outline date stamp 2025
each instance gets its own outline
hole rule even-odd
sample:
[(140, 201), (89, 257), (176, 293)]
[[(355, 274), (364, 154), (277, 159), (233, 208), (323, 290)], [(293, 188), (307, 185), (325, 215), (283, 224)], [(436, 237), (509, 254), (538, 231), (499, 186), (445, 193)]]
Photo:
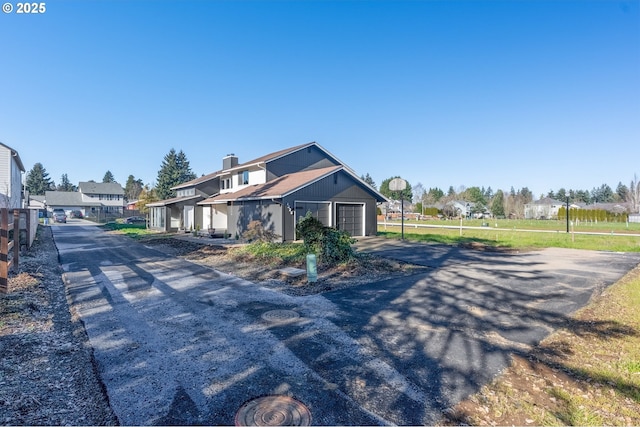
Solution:
[(14, 10), (16, 14), (44, 14), (47, 10), (45, 2), (19, 2), (15, 4), (15, 5), (9, 2), (2, 3), (2, 10), (5, 14), (9, 14), (14, 12)]

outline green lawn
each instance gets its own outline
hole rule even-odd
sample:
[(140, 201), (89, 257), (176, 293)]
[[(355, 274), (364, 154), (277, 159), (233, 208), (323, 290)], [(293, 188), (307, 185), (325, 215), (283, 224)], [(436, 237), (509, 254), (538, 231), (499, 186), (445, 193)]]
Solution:
[[(456, 221), (405, 221), (404, 232), (405, 239), (436, 243), (455, 244), (478, 243), (491, 246), (523, 249), (555, 247), (623, 252), (640, 252), (640, 236), (630, 234), (640, 234), (640, 224), (611, 223), (587, 224), (571, 227), (570, 230), (575, 232), (566, 233), (566, 223), (558, 221), (508, 220), (464, 220), (460, 230), (460, 220)], [(378, 234), (388, 238), (401, 238), (401, 224), (397, 221), (378, 226)], [(580, 232), (606, 233), (604, 234), (580, 234)], [(440, 227), (419, 227), (415, 225), (431, 225)]]

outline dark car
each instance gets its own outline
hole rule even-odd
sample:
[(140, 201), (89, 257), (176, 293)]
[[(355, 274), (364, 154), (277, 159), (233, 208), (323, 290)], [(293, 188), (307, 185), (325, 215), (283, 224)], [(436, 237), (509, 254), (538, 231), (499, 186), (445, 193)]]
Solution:
[(67, 218), (65, 213), (56, 212), (53, 214), (53, 218), (55, 222), (60, 223), (66, 223)]
[(83, 218), (83, 215), (81, 211), (77, 210), (73, 210), (72, 212), (71, 210), (70, 217), (73, 218)]
[(141, 216), (131, 216), (133, 217), (129, 217), (124, 220), (124, 223), (129, 224), (146, 224), (146, 218)]

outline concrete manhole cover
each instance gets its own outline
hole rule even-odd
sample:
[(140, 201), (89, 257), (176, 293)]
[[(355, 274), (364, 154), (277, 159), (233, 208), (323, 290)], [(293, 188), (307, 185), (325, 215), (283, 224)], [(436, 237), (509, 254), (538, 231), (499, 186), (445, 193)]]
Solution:
[(262, 319), (271, 322), (286, 322), (295, 320), (299, 319), (300, 315), (296, 312), (292, 310), (271, 310), (262, 314)]
[(235, 415), (235, 426), (307, 426), (311, 425), (311, 416), (310, 412), (306, 406), (300, 402), (288, 396), (280, 395), (271, 395), (253, 399), (243, 404)]

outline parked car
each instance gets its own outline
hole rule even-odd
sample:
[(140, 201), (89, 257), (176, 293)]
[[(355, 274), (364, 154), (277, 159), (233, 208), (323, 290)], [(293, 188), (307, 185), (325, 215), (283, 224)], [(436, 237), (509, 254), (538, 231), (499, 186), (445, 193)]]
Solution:
[(71, 210), (70, 217), (73, 218), (83, 218), (83, 215), (81, 211), (77, 210), (73, 210), (72, 212)]
[(64, 212), (60, 213), (61, 212), (56, 212), (53, 214), (53, 218), (55, 222), (60, 223), (66, 223), (67, 218), (65, 213)]
[(124, 220), (124, 223), (129, 224), (146, 224), (146, 218), (141, 216), (131, 216), (133, 217), (129, 217)]

